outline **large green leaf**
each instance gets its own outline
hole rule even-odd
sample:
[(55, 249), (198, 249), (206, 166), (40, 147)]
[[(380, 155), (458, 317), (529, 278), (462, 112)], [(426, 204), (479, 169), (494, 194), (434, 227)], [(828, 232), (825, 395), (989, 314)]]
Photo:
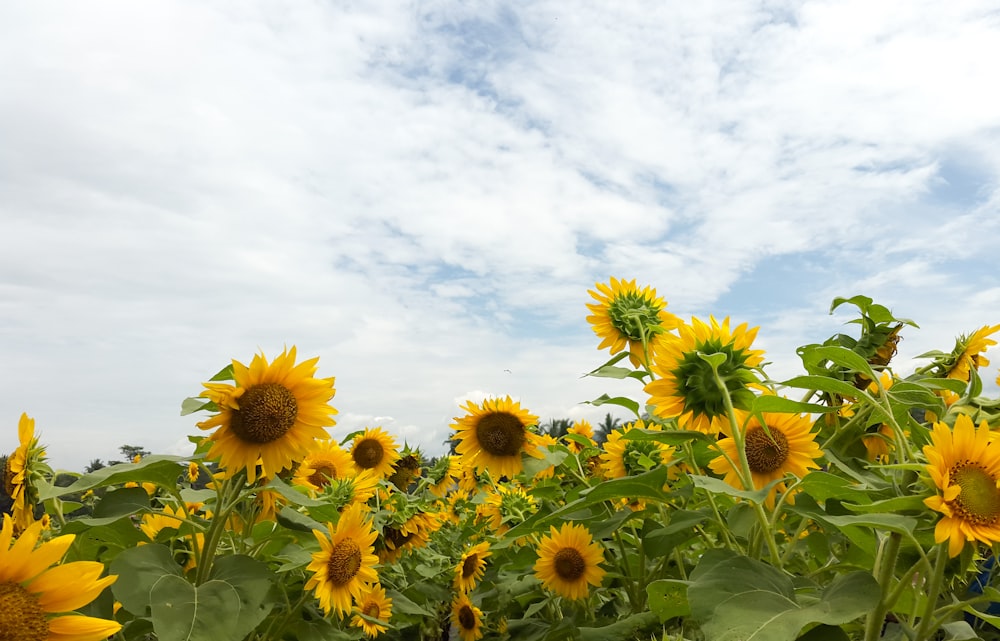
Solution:
[(241, 624), (241, 603), (239, 594), (234, 586), (224, 581), (212, 580), (196, 587), (181, 577), (167, 574), (153, 584), (150, 594), (153, 626), (159, 641), (238, 641), (246, 635), (239, 632), (246, 627)]
[(234, 638), (244, 638), (270, 613), (275, 603), (270, 599), (271, 591), (274, 586), (276, 578), (266, 565), (247, 556), (239, 555), (217, 557), (212, 569), (209, 579), (227, 582), (236, 590), (241, 606), (238, 623), (232, 633)]
[(119, 576), (112, 588), (115, 597), (126, 610), (137, 616), (145, 616), (151, 604), (150, 594), (154, 584), (165, 575), (174, 575), (181, 578), (181, 569), (175, 561), (169, 548), (160, 544), (150, 544), (124, 550), (110, 563), (110, 573)]
[(581, 641), (628, 641), (646, 636), (638, 634), (639, 631), (650, 627), (657, 623), (657, 615), (648, 611), (629, 616), (603, 627), (583, 627), (579, 628), (580, 637)]
[(689, 616), (691, 611), (687, 598), (687, 592), (688, 582), (676, 580), (665, 579), (652, 582), (647, 586), (648, 606), (651, 611), (658, 616), (661, 622), (665, 622), (674, 617)]
[(72, 484), (66, 487), (49, 486), (40, 493), (40, 500), (63, 496), (111, 485), (120, 485), (130, 482), (142, 483), (147, 482), (166, 487), (175, 487), (179, 476), (186, 471), (186, 466), (181, 464), (188, 460), (184, 457), (161, 455), (152, 455), (142, 459), (139, 463), (125, 463), (102, 468), (82, 476)]
[(723, 550), (709, 550), (692, 574), (687, 593), (693, 618), (701, 624), (703, 632), (710, 641), (793, 641), (806, 626), (816, 623), (839, 625), (849, 622), (867, 613), (880, 596), (879, 586), (869, 572), (855, 572), (838, 577), (816, 598), (800, 600), (794, 588), (791, 578), (773, 567), (759, 561)]

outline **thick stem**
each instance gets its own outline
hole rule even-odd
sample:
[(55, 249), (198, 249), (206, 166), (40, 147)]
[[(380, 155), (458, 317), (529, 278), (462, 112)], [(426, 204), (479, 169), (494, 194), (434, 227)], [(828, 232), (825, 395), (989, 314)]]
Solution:
[(925, 588), (926, 600), (923, 614), (920, 620), (916, 635), (917, 641), (922, 641), (928, 638), (933, 631), (934, 616), (938, 595), (943, 582), (944, 572), (948, 559), (947, 540), (938, 546), (933, 572)]
[(890, 606), (889, 598), (891, 593), (891, 585), (894, 575), (894, 571), (902, 537), (899, 533), (893, 532), (883, 541), (873, 573), (878, 582), (881, 593), (879, 602), (873, 610), (868, 614), (865, 627), (865, 641), (877, 641), (881, 635), (886, 613)]

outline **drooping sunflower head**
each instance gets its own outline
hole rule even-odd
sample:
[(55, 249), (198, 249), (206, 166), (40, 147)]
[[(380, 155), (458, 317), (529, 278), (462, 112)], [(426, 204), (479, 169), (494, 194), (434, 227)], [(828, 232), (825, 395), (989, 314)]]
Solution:
[(961, 552), (966, 542), (978, 541), (990, 545), (1000, 541), (1000, 442), (993, 439), (988, 425), (984, 420), (977, 429), (968, 415), (958, 414), (953, 430), (944, 423), (936, 423), (931, 433), (931, 443), (922, 449), (928, 461), (927, 470), (938, 492), (924, 501), (927, 506), (943, 515), (935, 527), (935, 542), (949, 541), (949, 556), (954, 557)]
[(436, 498), (444, 498), (453, 487), (460, 473), (460, 468), (458, 458), (446, 455), (439, 458), (435, 464), (428, 470), (429, 490)]
[(455, 577), (453, 583), (456, 590), (465, 593), (471, 592), (485, 573), (486, 558), (491, 555), (489, 548), (489, 543), (484, 541), (473, 546), (464, 552), (459, 562), (455, 568)]
[(600, 586), (605, 572), (599, 565), (603, 560), (603, 548), (593, 541), (590, 532), (582, 525), (565, 523), (559, 531), (552, 525), (550, 534), (541, 539), (538, 550), (538, 559), (533, 567), (535, 575), (542, 583), (544, 587), (568, 599), (586, 598), (590, 586)]
[[(816, 433), (811, 433), (812, 419), (807, 415), (772, 413), (764, 412), (762, 422), (755, 416), (751, 417), (744, 428), (744, 448), (754, 487), (750, 488), (745, 487), (735, 466), (739, 466), (740, 456), (735, 438), (729, 437), (721, 439), (713, 446), (722, 453), (709, 463), (710, 470), (718, 474), (724, 474), (724, 480), (737, 489), (762, 489), (772, 482), (781, 479), (790, 474), (800, 478), (820, 466), (814, 461), (822, 457), (822, 451), (815, 441)], [(776, 492), (786, 490), (783, 482), (774, 486), (767, 498), (767, 505), (773, 506)]]
[(306, 568), (313, 573), (305, 586), (305, 590), (313, 590), (326, 614), (333, 612), (340, 616), (351, 612), (352, 599), (360, 598), (365, 585), (378, 583), (378, 575), (374, 566), (379, 562), (373, 547), (376, 536), (371, 523), (367, 518), (367, 511), (359, 504), (353, 504), (343, 511), (335, 527), (331, 524), (327, 524), (327, 532), (312, 531), (322, 549), (312, 555), (312, 561)]
[(394, 465), (400, 458), (396, 443), (393, 437), (380, 427), (370, 428), (354, 438), (350, 451), (355, 467), (359, 470), (370, 470), (381, 478), (386, 478), (392, 474)]
[(751, 349), (758, 328), (749, 329), (745, 323), (731, 329), (728, 316), (721, 324), (712, 316), (709, 325), (694, 317), (691, 324), (681, 326), (678, 335), (664, 333), (655, 342), (652, 369), (657, 378), (645, 386), (654, 414), (663, 418), (677, 418), (679, 427), (715, 435), (728, 430), (729, 426), (723, 391), (716, 379), (716, 372), (711, 361), (717, 360), (718, 379), (725, 387), (736, 410), (748, 410), (755, 396), (750, 386), (760, 382), (753, 369), (763, 362), (763, 351)]
[(14, 523), (5, 513), (0, 524), (0, 638), (16, 641), (48, 641), (53, 640), (100, 641), (118, 632), (122, 626), (115, 621), (70, 613), (94, 601), (102, 591), (116, 580), (117, 576), (101, 577), (105, 566), (100, 562), (79, 561), (52, 566), (64, 556), (74, 539), (74, 535), (59, 536), (37, 546), (44, 525), (39, 521), (26, 527), (20, 536), (14, 540)]
[(483, 637), (482, 622), (482, 611), (474, 605), (467, 594), (461, 592), (452, 603), (452, 622), (457, 630), (462, 641), (476, 641)]
[(205, 383), (206, 390), (200, 395), (215, 403), (220, 413), (197, 425), (204, 430), (218, 428), (208, 439), (213, 442), (207, 458), (220, 460), (221, 465), (234, 473), (245, 468), (250, 483), (259, 476), (267, 478), (291, 466), (305, 455), (315, 439), (328, 439), (329, 435), (323, 427), (335, 425), (333, 416), (338, 411), (328, 404), (334, 395), (334, 378), (315, 379), (317, 357), (295, 365), (296, 351), (292, 346), (269, 363), (263, 354), (255, 355), (249, 367), (233, 360), (233, 385), (218, 383)]
[(394, 464), (392, 473), (388, 477), (388, 481), (394, 486), (401, 491), (408, 491), (413, 483), (420, 477), (422, 468), (421, 469), (422, 456), (419, 450), (411, 450), (407, 445), (401, 454), (399, 459)]
[(334, 440), (323, 439), (315, 441), (309, 452), (301, 461), (292, 482), (306, 488), (313, 492), (318, 492), (335, 480), (355, 475), (354, 463), (349, 453), (342, 449)]
[(889, 454), (894, 450), (893, 438), (894, 434), (891, 426), (884, 424), (874, 424), (870, 426), (862, 437), (862, 442), (866, 451), (866, 457), (868, 461), (883, 464), (889, 463)]
[(351, 621), (352, 626), (360, 628), (371, 639), (388, 630), (388, 625), (382, 625), (390, 619), (392, 611), (392, 599), (386, 597), (385, 589), (376, 584), (363, 589), (354, 607), (354, 615)]
[(626, 438), (627, 434), (634, 429), (642, 430), (661, 431), (660, 425), (654, 423), (646, 424), (642, 419), (610, 432), (604, 444), (604, 450), (600, 456), (605, 477), (611, 479), (640, 474), (660, 465), (668, 465), (673, 458), (676, 449), (669, 445), (649, 440), (634, 440)]
[(998, 342), (990, 337), (1000, 330), (1000, 324), (992, 326), (984, 326), (968, 336), (964, 335), (958, 338), (954, 349), (948, 361), (946, 377), (967, 382), (971, 380), (971, 371), (988, 366), (990, 361), (982, 355), (987, 349)]
[(457, 431), (450, 438), (460, 441), (455, 450), (462, 456), (464, 464), (478, 471), (486, 470), (496, 479), (503, 477), (512, 478), (523, 470), (522, 457), (523, 452), (539, 458), (543, 455), (538, 452), (539, 438), (529, 427), (537, 425), (538, 417), (521, 408), (520, 403), (513, 401), (508, 397), (487, 399), (478, 405), (470, 401), (463, 408), (468, 414), (455, 420), (451, 427)]
[(20, 532), (35, 522), (35, 508), (39, 501), (38, 487), (46, 476), (51, 476), (52, 472), (46, 462), (46, 453), (35, 434), (35, 421), (22, 412), (18, 427), (19, 445), (6, 459), (3, 469), (3, 483), (4, 491), (13, 500), (12, 513), (15, 531)]
[(667, 303), (656, 295), (656, 291), (648, 287), (639, 288), (634, 280), (626, 281), (611, 277), (609, 284), (595, 283), (597, 291), (587, 290), (598, 303), (586, 304), (592, 314), (586, 318), (601, 341), (597, 349), (609, 348), (613, 356), (628, 347), (630, 361), (636, 368), (646, 363), (646, 352), (655, 334), (671, 330), (681, 325), (681, 319), (666, 311)]

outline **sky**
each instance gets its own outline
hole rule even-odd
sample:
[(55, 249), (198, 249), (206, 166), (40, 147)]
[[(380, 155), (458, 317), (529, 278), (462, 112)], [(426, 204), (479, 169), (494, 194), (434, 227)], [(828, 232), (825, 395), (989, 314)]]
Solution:
[[(402, 442), (438, 455), (465, 401), (509, 395), (539, 417), (600, 420), (609, 409), (582, 403), (605, 393), (645, 399), (637, 383), (581, 376), (607, 360), (586, 320), (588, 291), (612, 276), (650, 285), (681, 318), (714, 316), (760, 327), (754, 347), (765, 350), (772, 379), (801, 373), (795, 347), (850, 330), (848, 310), (828, 314), (833, 297), (864, 294), (921, 326), (905, 329), (895, 365), (905, 376), (930, 349), (951, 350), (957, 335), (1000, 322), (1000, 69), (1000, 4), (983, 0), (608, 2), (422, 0), (364, 3), (287, 0), (4, 2), (0, 13), (0, 454), (14, 450), (20, 413), (31, 415), (54, 468), (81, 471), (93, 458), (113, 459), (123, 443), (164, 454), (185, 454), (203, 416), (180, 416), (180, 403), (227, 363), (296, 346), (301, 359), (319, 356), (318, 376), (336, 378), (337, 437), (380, 425)], [(982, 375), (993, 391), (1000, 354)]]

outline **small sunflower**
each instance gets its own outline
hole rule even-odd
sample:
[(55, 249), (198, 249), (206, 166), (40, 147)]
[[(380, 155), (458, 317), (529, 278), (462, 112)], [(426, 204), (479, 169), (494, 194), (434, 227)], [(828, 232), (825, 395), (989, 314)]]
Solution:
[(535, 575), (542, 583), (544, 587), (568, 599), (579, 599), (587, 596), (589, 590), (588, 585), (599, 586), (606, 571), (598, 565), (603, 561), (603, 551), (600, 545), (593, 542), (590, 532), (582, 525), (565, 523), (559, 531), (551, 525), (551, 533), (541, 539), (538, 550), (538, 559), (533, 567)]
[(678, 317), (666, 311), (667, 303), (648, 287), (638, 288), (634, 279), (630, 281), (620, 280), (612, 277), (609, 284), (595, 283), (597, 291), (587, 290), (598, 303), (586, 305), (593, 315), (585, 317), (601, 341), (597, 349), (609, 348), (613, 356), (628, 347), (630, 362), (636, 367), (646, 364), (646, 352), (654, 334), (674, 329), (683, 323)]
[[(334, 378), (317, 379), (313, 377), (317, 369), (318, 357), (295, 365), (296, 349), (292, 346), (269, 363), (263, 354), (255, 355), (248, 367), (237, 361), (232, 361), (235, 386), (223, 383), (203, 383), (207, 389), (200, 395), (213, 401), (219, 410), (218, 414), (197, 425), (204, 430), (219, 428), (207, 439), (213, 443), (207, 455), (211, 459), (219, 459), (223, 467), (233, 472), (246, 468), (249, 483), (253, 483), (258, 476), (267, 478), (291, 466), (305, 455), (315, 440), (330, 438), (324, 427), (335, 425), (332, 416), (338, 412), (328, 403), (334, 396)], [(262, 467), (262, 473), (257, 472), (258, 461)]]
[(610, 479), (621, 478), (642, 473), (656, 466), (669, 464), (675, 452), (675, 447), (654, 441), (631, 440), (624, 437), (633, 429), (661, 431), (660, 425), (653, 423), (646, 425), (642, 420), (638, 420), (610, 433), (604, 444), (604, 452), (600, 455), (605, 476)]
[(992, 326), (984, 326), (967, 336), (963, 336), (958, 339), (953, 355), (953, 362), (946, 373), (946, 377), (967, 382), (971, 380), (971, 370), (988, 366), (990, 361), (981, 355), (991, 346), (996, 345), (997, 341), (989, 337), (1000, 330), (1000, 324)]
[(749, 387), (759, 381), (751, 369), (763, 363), (763, 351), (750, 349), (759, 328), (748, 329), (746, 322), (731, 330), (728, 316), (721, 324), (711, 316), (709, 325), (694, 317), (690, 325), (683, 325), (679, 330), (679, 335), (661, 334), (654, 343), (652, 371), (658, 377), (644, 387), (655, 415), (664, 418), (677, 418), (679, 427), (714, 435), (730, 430), (722, 392), (714, 378), (712, 367), (702, 356), (724, 355), (724, 360), (718, 367), (718, 372), (737, 410), (748, 410), (754, 395)]
[(482, 622), (482, 611), (473, 604), (466, 593), (461, 593), (454, 600), (452, 606), (452, 623), (457, 628), (461, 641), (475, 641), (483, 637)]
[(418, 449), (412, 451), (405, 447), (399, 458), (394, 464), (392, 473), (388, 476), (387, 480), (400, 491), (404, 492), (408, 492), (420, 476), (422, 471), (422, 466), (421, 464), (422, 456)]
[(401, 524), (395, 525), (384, 525), (382, 532), (382, 537), (377, 540), (377, 552), (381, 563), (387, 563), (396, 561), (406, 552), (423, 547), (428, 543), (430, 536), (440, 528), (446, 518), (432, 512), (418, 512)]
[(334, 441), (328, 439), (316, 440), (310, 452), (301, 460), (292, 483), (306, 488), (314, 492), (320, 491), (334, 480), (355, 475), (354, 463), (349, 453), (344, 450)]
[(366, 587), (357, 599), (354, 609), (355, 614), (351, 620), (351, 625), (362, 629), (366, 636), (372, 639), (388, 629), (387, 625), (373, 622), (364, 618), (374, 619), (380, 622), (388, 622), (392, 612), (392, 599), (386, 597), (385, 589), (377, 584)]
[[(724, 454), (709, 462), (710, 469), (717, 474), (724, 474), (724, 481), (737, 489), (762, 489), (773, 481), (781, 479), (790, 474), (800, 478), (806, 475), (810, 470), (819, 468), (814, 459), (822, 458), (823, 452), (815, 441), (816, 433), (811, 433), (812, 421), (808, 415), (773, 413), (764, 412), (764, 425), (754, 416), (750, 418), (744, 429), (744, 444), (754, 488), (745, 488), (735, 467), (740, 459), (735, 440), (731, 437), (722, 438), (714, 446)], [(767, 506), (773, 506), (776, 493), (785, 490), (785, 483), (778, 483), (771, 491), (766, 500)]]
[(430, 483), (428, 488), (433, 496), (440, 498), (444, 498), (455, 486), (456, 481), (460, 473), (459, 458), (446, 455), (439, 458), (437, 462), (428, 472), (428, 479)]
[(592, 425), (586, 420), (581, 419), (573, 424), (567, 431), (567, 435), (574, 435), (586, 439), (587, 443), (581, 443), (579, 439), (563, 438), (569, 450), (575, 453), (579, 453), (586, 447), (596, 447)]
[(534, 497), (529, 494), (521, 487), (515, 484), (503, 485), (496, 485), (496, 490), (488, 493), (483, 501), (477, 508), (477, 517), (484, 519), (488, 523), (490, 530), (498, 535), (506, 533), (510, 528), (522, 522), (537, 511), (537, 503)]
[(378, 583), (378, 575), (374, 567), (378, 562), (373, 546), (376, 536), (370, 521), (365, 518), (366, 510), (359, 504), (352, 504), (341, 515), (337, 525), (327, 524), (328, 532), (312, 530), (322, 549), (312, 555), (312, 560), (306, 569), (314, 573), (304, 587), (314, 591), (326, 615), (334, 612), (341, 616), (351, 612), (352, 598), (359, 599), (365, 585)]
[(470, 401), (463, 408), (467, 413), (465, 417), (456, 418), (451, 427), (457, 431), (451, 438), (459, 441), (456, 450), (462, 457), (466, 465), (478, 471), (486, 470), (496, 478), (505, 477), (512, 478), (522, 471), (522, 452), (540, 458), (544, 455), (538, 452), (539, 437), (527, 428), (538, 422), (538, 417), (521, 408), (519, 402), (515, 402), (508, 396), (504, 398), (485, 399), (480, 406)]
[(196, 483), (200, 476), (200, 468), (198, 463), (194, 461), (188, 462), (187, 473), (187, 478), (190, 483)]
[(350, 452), (356, 468), (359, 470), (370, 469), (380, 478), (386, 478), (392, 474), (394, 465), (400, 458), (395, 439), (380, 427), (365, 429), (364, 433), (354, 438)]
[(460, 592), (465, 593), (471, 592), (475, 587), (477, 583), (484, 575), (486, 563), (485, 558), (491, 555), (489, 548), (489, 543), (484, 541), (473, 546), (464, 553), (455, 569), (454, 587)]
[(35, 434), (35, 421), (22, 412), (18, 427), (19, 445), (6, 460), (3, 471), (3, 483), (5, 492), (13, 500), (12, 513), (15, 530), (19, 532), (30, 526), (35, 520), (35, 506), (38, 502), (38, 482), (43, 480), (46, 473), (51, 474), (51, 470), (45, 462), (46, 453)]
[(935, 539), (937, 543), (949, 542), (949, 555), (953, 557), (959, 554), (967, 541), (978, 541), (989, 545), (1000, 541), (1000, 442), (992, 439), (989, 426), (985, 420), (976, 428), (968, 415), (958, 414), (953, 431), (944, 423), (936, 422), (931, 433), (931, 444), (924, 447), (923, 451), (928, 460), (927, 470), (939, 492), (923, 501), (928, 507), (943, 514), (935, 529)]
[(58, 536), (36, 547), (43, 526), (40, 522), (29, 525), (17, 539), (13, 538), (13, 522), (8, 515), (3, 515), (0, 530), (0, 638), (18, 641), (102, 641), (120, 630), (122, 626), (115, 621), (70, 613), (95, 600), (104, 589), (116, 580), (117, 576), (100, 577), (105, 566), (99, 562), (79, 561), (51, 566), (63, 557), (74, 540), (74, 535)]

